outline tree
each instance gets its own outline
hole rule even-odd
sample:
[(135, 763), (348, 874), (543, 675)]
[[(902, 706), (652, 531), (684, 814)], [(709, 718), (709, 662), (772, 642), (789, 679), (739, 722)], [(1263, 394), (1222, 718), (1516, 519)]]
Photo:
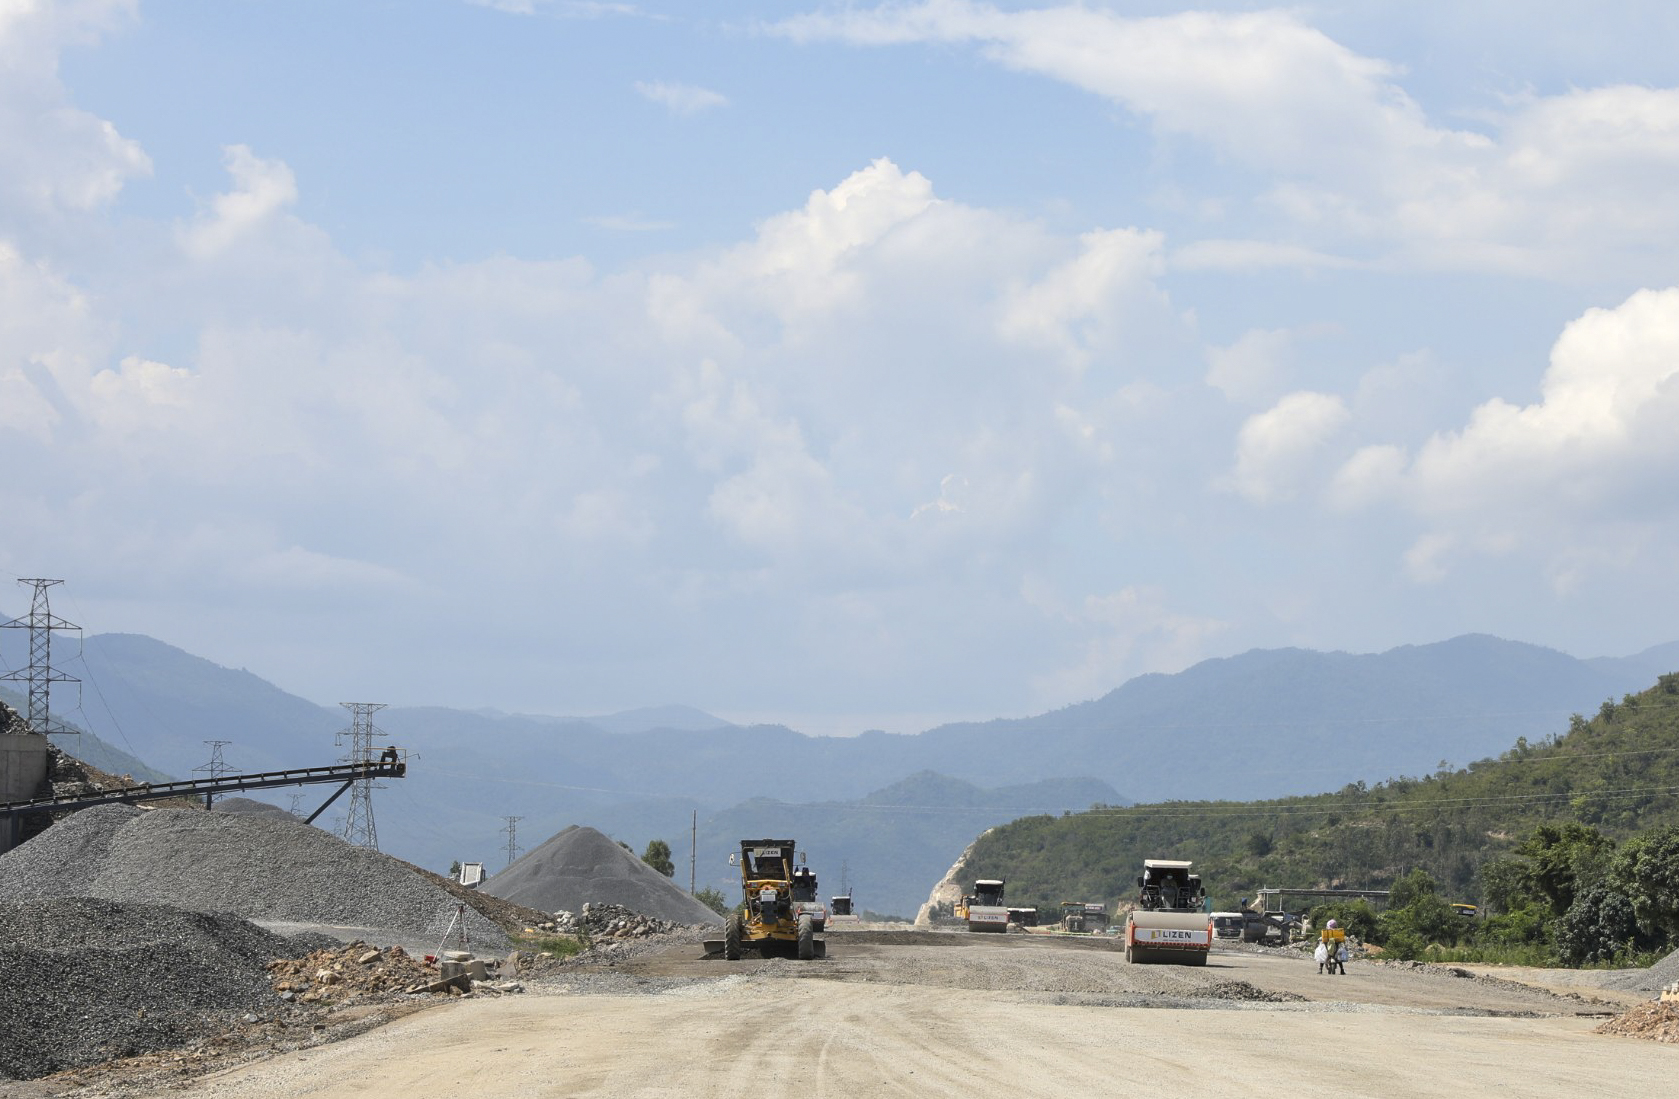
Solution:
[(451, 862), (448, 876), (453, 879), (458, 879), (460, 874), (461, 864), (458, 860)]
[(1579, 891), (1569, 909), (1558, 922), (1555, 934), (1557, 952), (1566, 964), (1577, 965), (1611, 961), (1621, 948), (1633, 945), (1637, 928), (1633, 905), (1623, 894), (1600, 881)]
[(1663, 934), (1671, 940), (1679, 937), (1679, 826), (1670, 826), (1643, 833), (1627, 841), (1611, 863), (1611, 877), (1618, 889), (1623, 890), (1641, 927)]
[(1572, 906), (1577, 891), (1602, 877), (1614, 844), (1594, 828), (1575, 822), (1570, 822), (1561, 826), (1541, 825), (1516, 850), (1516, 854), (1529, 859), (1533, 868), (1533, 883), (1550, 903), (1553, 914), (1561, 916)]
[(671, 850), (668, 843), (660, 839), (654, 839), (649, 842), (642, 856), (642, 860), (654, 869), (668, 878), (674, 876), (675, 867), (671, 857)]
[(710, 886), (699, 890), (694, 894), (694, 898), (718, 914), (725, 915), (728, 911), (728, 904), (726, 899), (720, 891)]

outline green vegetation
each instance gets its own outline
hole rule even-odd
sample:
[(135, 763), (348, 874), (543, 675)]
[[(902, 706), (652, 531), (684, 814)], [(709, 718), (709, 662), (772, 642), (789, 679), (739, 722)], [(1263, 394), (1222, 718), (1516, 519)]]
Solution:
[(539, 953), (546, 953), (561, 959), (567, 958), (582, 952), (588, 945), (584, 938), (562, 935), (529, 932), (513, 937), (518, 950)]
[[(1218, 909), (1233, 908), (1263, 887), (1390, 889), (1387, 905), (1341, 902), (1313, 910), (1317, 922), (1334, 916), (1359, 936), (1401, 957), (1522, 961), (1534, 964), (1635, 964), (1679, 942), (1679, 673), (1641, 694), (1606, 702), (1591, 721), (1576, 714), (1567, 731), (1531, 745), (1524, 738), (1501, 756), (1420, 778), (1400, 777), (1369, 787), (1359, 782), (1330, 795), (1253, 803), (1177, 802), (1022, 818), (977, 840), (968, 874), (1007, 879), (1012, 903), (1051, 908), (1063, 900), (1126, 902), (1144, 857), (1193, 859)], [(1452, 903), (1479, 902), (1483, 918), (1465, 918)]]
[(726, 915), (729, 910), (729, 904), (721, 891), (711, 887), (705, 887), (693, 894), (694, 898), (719, 915)]
[(669, 879), (674, 876), (675, 868), (671, 855), (671, 850), (667, 842), (660, 839), (653, 839), (648, 843), (641, 860)]

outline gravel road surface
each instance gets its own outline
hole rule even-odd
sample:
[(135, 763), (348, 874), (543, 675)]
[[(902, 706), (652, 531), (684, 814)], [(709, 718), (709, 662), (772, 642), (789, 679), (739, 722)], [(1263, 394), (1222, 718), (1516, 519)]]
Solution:
[(1514, 970), (1487, 976), (1354, 963), (1345, 977), (1320, 976), (1309, 959), (1279, 952), (1219, 951), (1206, 968), (1129, 966), (1102, 941), (903, 933), (830, 936), (827, 960), (698, 960), (695, 945), (665, 946), (608, 967), (566, 969), (532, 983), (526, 996), (453, 1002), (334, 1045), (292, 1054), (202, 1079), (180, 1094), (227, 1099), (353, 1094), (369, 1099), (417, 1099), (422, 1096), (731, 1096), (766, 1092), (824, 1096), (1064, 1096), (1072, 1090), (1093, 1094), (1278, 1092), (1306, 1096), (1404, 1096), (1652, 1094), (1679, 1069), (1679, 1049), (1591, 1033), (1602, 1017), (1646, 997), (1587, 985), (1561, 992), (1523, 984)]

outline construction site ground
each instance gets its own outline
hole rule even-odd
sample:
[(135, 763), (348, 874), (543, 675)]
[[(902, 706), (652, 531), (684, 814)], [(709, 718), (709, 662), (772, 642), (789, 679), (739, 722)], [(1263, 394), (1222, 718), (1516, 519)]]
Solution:
[(1244, 1093), (1254, 1089), (1310, 1096), (1510, 1094), (1644, 1094), (1679, 1068), (1679, 1047), (1595, 1032), (1606, 1019), (1652, 999), (1651, 993), (1596, 988), (1596, 974), (1350, 963), (1346, 976), (1327, 976), (1297, 951), (1234, 946), (1217, 949), (1206, 967), (1127, 966), (1112, 939), (944, 932), (831, 932), (826, 960), (700, 958), (698, 943), (659, 941), (611, 965), (563, 965), (530, 974), (525, 995), (457, 1000), (415, 1012), (353, 1037), (204, 1074), (134, 1080), (85, 1074), (76, 1094), (174, 1094), (222, 1099), (352, 1094), (369, 1099), (415, 1099), (420, 1096), (724, 1096), (790, 1090), (813, 1097), (875, 1095), (970, 1096), (976, 1092), (1030, 1096), (1143, 1092)]

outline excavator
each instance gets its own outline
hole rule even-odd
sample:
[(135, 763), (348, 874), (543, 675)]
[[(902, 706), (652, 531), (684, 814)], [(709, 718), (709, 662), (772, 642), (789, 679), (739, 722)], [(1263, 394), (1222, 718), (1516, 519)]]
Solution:
[(1135, 909), (1128, 915), (1124, 933), (1124, 949), (1127, 962), (1136, 964), (1159, 963), (1205, 966), (1214, 936), (1214, 919), (1206, 909), (1206, 894), (1198, 875), (1191, 872), (1192, 862), (1173, 860), (1145, 860), (1143, 874), (1137, 878), (1139, 893)]

